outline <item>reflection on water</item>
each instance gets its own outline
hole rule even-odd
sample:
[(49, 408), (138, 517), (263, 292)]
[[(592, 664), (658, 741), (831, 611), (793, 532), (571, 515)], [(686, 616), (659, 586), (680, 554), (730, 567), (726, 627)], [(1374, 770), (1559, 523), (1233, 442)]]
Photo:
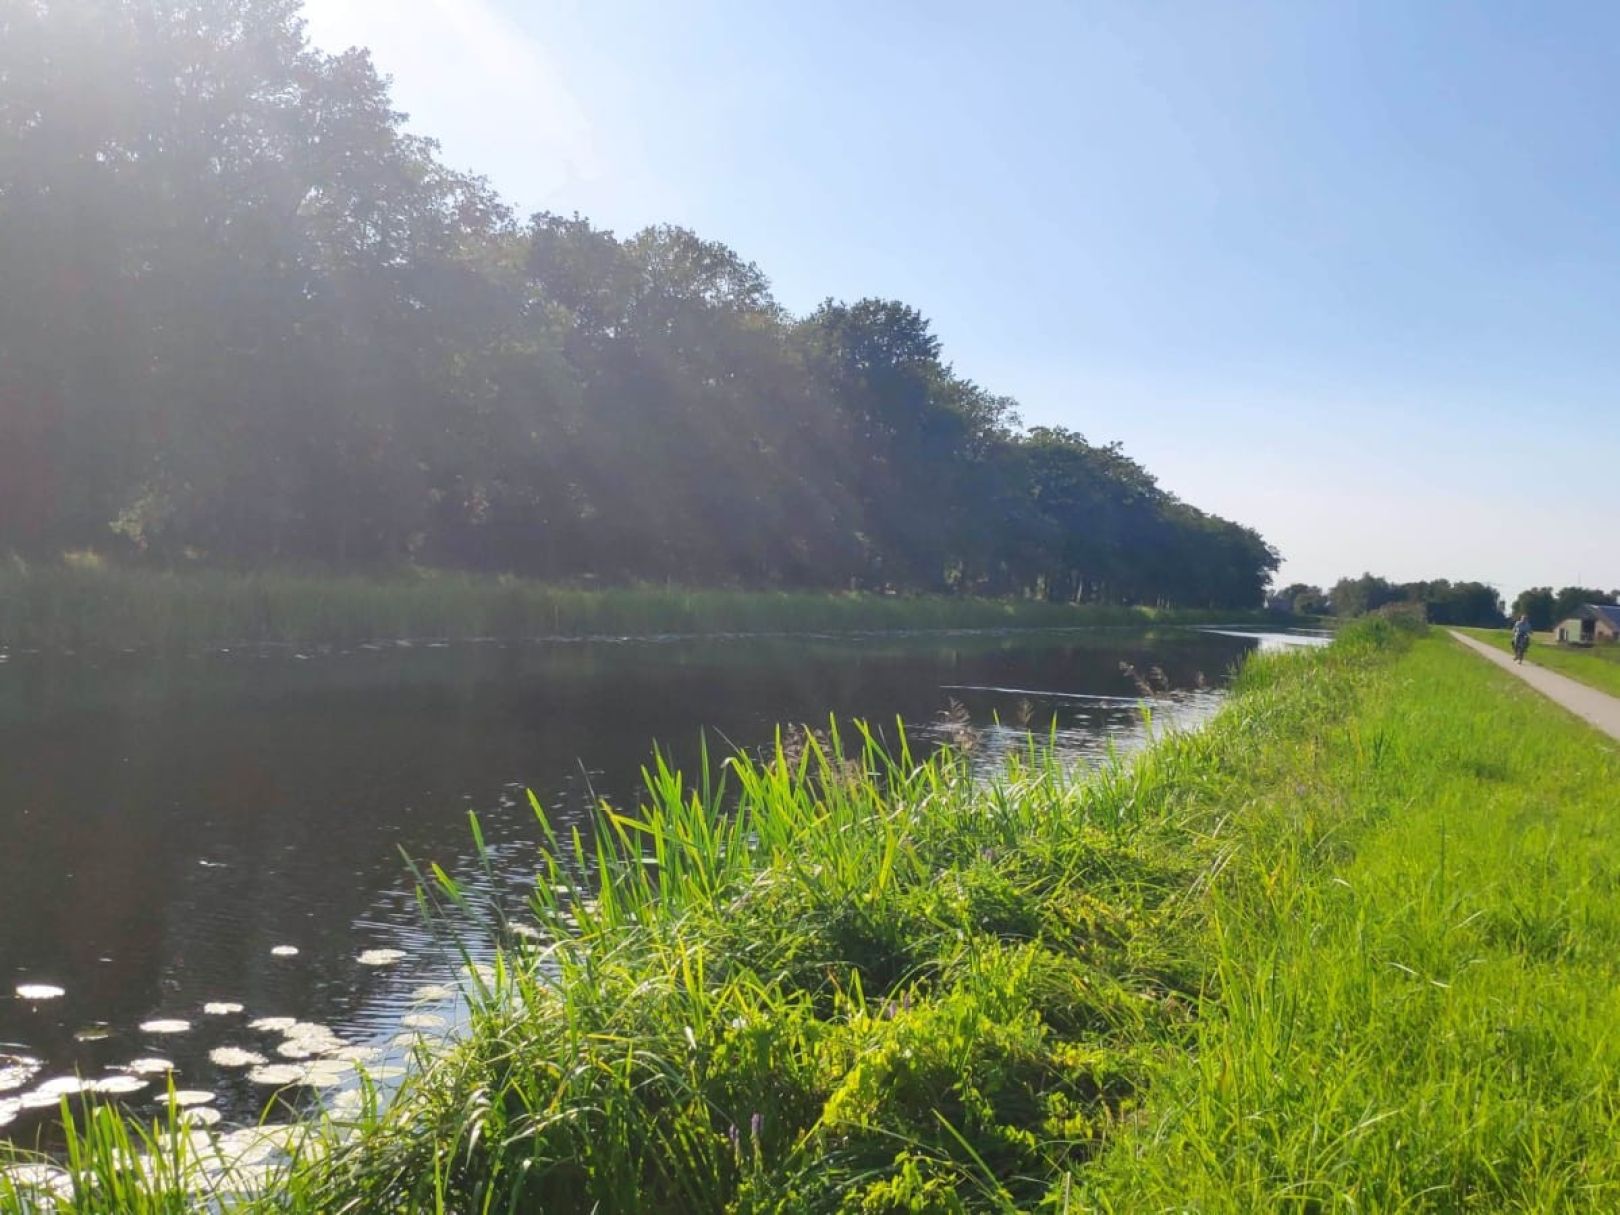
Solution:
[[(1150, 729), (1128, 666), (1152, 686), (1152, 730), (1196, 723), (1213, 711), (1230, 668), (1247, 652), (1275, 638), (1181, 630), (1146, 634), (1091, 631), (366, 647), (341, 652), (235, 651), (173, 659), (12, 654), (0, 670), (0, 1055), (41, 1062), (39, 1078), (151, 1074), (160, 1093), (164, 1072), (112, 1071), (136, 1060), (174, 1065), (176, 1087), (213, 1095), (206, 1106), (238, 1121), (256, 1118), (271, 1090), (252, 1077), (309, 1060), (339, 1056), (391, 1069), (416, 1035), (440, 1033), (455, 1015), (447, 955), (421, 921), (404, 855), (431, 861), (496, 897), (522, 897), (540, 836), (523, 791), (532, 787), (559, 828), (581, 823), (593, 798), (632, 801), (652, 743), (690, 764), (705, 733), (713, 746), (767, 746), (777, 722), (863, 717), (890, 734), (898, 721), (927, 739), (953, 728), (941, 713), (965, 715), (979, 733), (977, 763), (993, 765), (1033, 727), (1078, 761), (1141, 744)], [(497, 891), (473, 852), (468, 812), (484, 824)], [(29, 1140), (42, 1116), (15, 1108), (7, 1134)], [(303, 1084), (341, 1073), (341, 1067), (305, 1068)], [(20, 1087), (0, 1093), (0, 1115), (17, 1099)]]

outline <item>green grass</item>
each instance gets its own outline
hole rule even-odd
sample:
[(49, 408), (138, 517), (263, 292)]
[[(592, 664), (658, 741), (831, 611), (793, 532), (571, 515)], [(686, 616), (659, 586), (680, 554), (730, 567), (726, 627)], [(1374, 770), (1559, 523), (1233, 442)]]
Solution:
[[(1614, 695), (1620, 696), (1620, 645), (1598, 645), (1590, 647), (1559, 646), (1553, 633), (1535, 633), (1526, 656), (1527, 660)], [(1511, 634), (1505, 630), (1469, 628), (1459, 631), (1511, 654)]]
[[(913, 757), (901, 743), (790, 736), (768, 762), (734, 761), (688, 780), (657, 766), (635, 814), (603, 813), (596, 847), (555, 838), (544, 856), (532, 910), (545, 944), (510, 936), (506, 960), (480, 989), (467, 1036), (344, 1142), (333, 1131), (253, 1204), (262, 1211), (1195, 1211), (1602, 1210), (1620, 1203), (1620, 846), (1611, 823), (1620, 759), (1614, 747), (1448, 640), (1371, 620), (1348, 627), (1326, 651), (1251, 660), (1232, 702), (1209, 728), (1088, 774), (1063, 770), (1037, 744), (991, 788), (975, 784), (960, 756)], [(115, 1132), (78, 1162), (108, 1180), (62, 1210), (136, 1212), (183, 1209), (158, 1183), (127, 1183), (110, 1199)], [(462, 900), (448, 879), (426, 873), (425, 898)]]
[(1101, 626), (1271, 619), (1258, 612), (1162, 611), (1152, 609), (958, 597), (682, 589), (655, 587), (579, 589), (510, 578), (423, 571), (373, 578), (279, 572), (235, 573), (202, 570), (173, 574), (110, 566), (33, 568), (0, 562), (0, 647), (87, 648), (273, 643), (346, 644), (375, 640), (569, 637), (633, 635)]
[[(1222, 831), (1231, 860), (1212, 887), (1206, 937), (1211, 958), (1202, 1016), (1186, 1047), (1154, 1070), (1150, 1113), (1084, 1175), (1084, 1195), (1106, 1210), (1609, 1210), (1620, 1204), (1620, 922), (1620, 843), (1612, 823), (1620, 760), (1612, 743), (1547, 706), (1534, 692), (1440, 638), (1423, 641), (1395, 665), (1319, 686), (1319, 709), (1287, 727), (1288, 742), (1259, 747)], [(1246, 701), (1234, 713), (1252, 713), (1264, 702)]]

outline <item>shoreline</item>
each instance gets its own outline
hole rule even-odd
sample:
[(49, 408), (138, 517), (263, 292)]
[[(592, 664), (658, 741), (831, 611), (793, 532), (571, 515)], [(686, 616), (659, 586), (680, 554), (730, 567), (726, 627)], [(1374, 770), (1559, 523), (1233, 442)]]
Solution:
[(942, 596), (631, 587), (586, 589), (513, 579), (438, 572), (392, 577), (324, 576), (305, 573), (196, 571), (176, 574), (113, 567), (25, 570), (0, 566), (0, 649), (21, 650), (354, 645), (371, 644), (792, 635), (811, 633), (847, 634), (1281, 623), (1284, 619), (1263, 610), (1173, 609)]

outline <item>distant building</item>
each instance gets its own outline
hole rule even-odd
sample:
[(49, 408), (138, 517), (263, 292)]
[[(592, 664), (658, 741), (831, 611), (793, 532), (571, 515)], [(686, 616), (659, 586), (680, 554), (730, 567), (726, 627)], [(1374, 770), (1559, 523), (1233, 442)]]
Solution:
[(1606, 605), (1584, 605), (1577, 610), (1576, 614), (1556, 626), (1555, 632), (1559, 644), (1586, 645), (1613, 643), (1620, 639), (1620, 606)]

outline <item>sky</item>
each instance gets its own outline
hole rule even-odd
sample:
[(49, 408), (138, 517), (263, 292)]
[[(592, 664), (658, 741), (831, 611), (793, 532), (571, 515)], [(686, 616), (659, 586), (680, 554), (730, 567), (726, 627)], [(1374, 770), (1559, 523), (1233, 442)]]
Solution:
[(898, 297), (930, 317), (957, 372), (1019, 401), (1025, 423), (1073, 427), (1095, 442), (1119, 441), (1170, 490), (1195, 505), (1257, 528), (1284, 555), (1279, 580), (1323, 584), (1368, 570), (1396, 579), (1480, 579), (1511, 596), (1529, 584), (1620, 586), (1620, 139), (1620, 6), (1608, 3), (1246, 3), (1236, 0), (956, 3), (951, 0), (307, 0), (308, 33), (324, 50), (369, 46), (412, 130), (438, 138), (447, 163), (484, 174), (518, 211), (577, 212), (622, 234), (656, 222), (686, 225), (758, 263), (785, 307), (804, 313), (825, 298)]

